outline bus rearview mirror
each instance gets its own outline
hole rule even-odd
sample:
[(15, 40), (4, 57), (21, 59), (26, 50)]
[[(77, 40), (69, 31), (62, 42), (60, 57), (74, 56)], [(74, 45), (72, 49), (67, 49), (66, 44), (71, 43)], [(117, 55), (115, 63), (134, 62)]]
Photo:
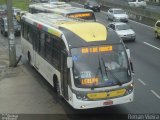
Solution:
[(67, 57), (67, 66), (68, 68), (72, 68), (73, 66), (73, 62), (72, 57)]

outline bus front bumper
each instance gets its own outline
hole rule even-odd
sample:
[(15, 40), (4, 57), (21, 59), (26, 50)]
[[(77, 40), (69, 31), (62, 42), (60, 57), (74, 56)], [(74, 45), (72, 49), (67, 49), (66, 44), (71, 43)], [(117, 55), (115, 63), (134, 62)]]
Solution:
[(134, 98), (134, 91), (128, 95), (121, 97), (112, 99), (104, 100), (90, 101), (85, 101), (77, 99), (75, 93), (73, 96), (73, 101), (75, 101), (73, 105), (74, 108), (77, 109), (86, 109), (95, 108), (109, 106), (115, 105), (122, 104), (130, 102), (132, 102)]

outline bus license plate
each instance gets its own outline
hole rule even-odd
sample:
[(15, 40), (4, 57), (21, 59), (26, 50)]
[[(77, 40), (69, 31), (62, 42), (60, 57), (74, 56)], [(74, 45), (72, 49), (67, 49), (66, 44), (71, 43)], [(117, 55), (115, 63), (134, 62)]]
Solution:
[(103, 105), (112, 105), (113, 103), (113, 101), (111, 100), (104, 102)]

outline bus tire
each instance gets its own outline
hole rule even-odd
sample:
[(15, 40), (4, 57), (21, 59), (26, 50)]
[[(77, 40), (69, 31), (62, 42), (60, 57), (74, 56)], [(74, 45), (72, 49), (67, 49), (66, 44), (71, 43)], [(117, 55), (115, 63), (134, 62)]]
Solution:
[(31, 56), (29, 51), (28, 50), (27, 56), (29, 65), (31, 65)]

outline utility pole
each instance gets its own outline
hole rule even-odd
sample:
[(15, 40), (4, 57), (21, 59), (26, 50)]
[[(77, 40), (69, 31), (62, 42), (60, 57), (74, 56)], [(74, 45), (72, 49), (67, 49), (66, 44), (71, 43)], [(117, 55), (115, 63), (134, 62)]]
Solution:
[(15, 67), (16, 63), (16, 53), (15, 38), (14, 34), (13, 19), (13, 15), (12, 4), (12, 0), (6, 0), (7, 2), (7, 14), (8, 28), (8, 37), (9, 51), (9, 66), (11, 67)]

